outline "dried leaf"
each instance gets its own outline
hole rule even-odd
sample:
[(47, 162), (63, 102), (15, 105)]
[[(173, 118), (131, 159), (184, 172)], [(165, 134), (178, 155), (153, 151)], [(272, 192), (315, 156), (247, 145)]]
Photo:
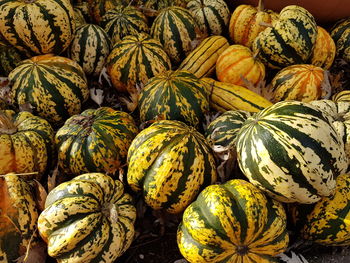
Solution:
[(214, 152), (214, 154), (216, 158), (220, 163), (217, 167), (217, 173), (220, 180), (220, 183), (224, 183), (228, 180), (230, 175), (234, 169), (237, 159), (237, 154), (235, 150), (231, 147), (224, 147), (220, 145), (214, 145), (212, 148)]
[(29, 247), (31, 248), (27, 250), (27, 254), (22, 256), (15, 261), (15, 262), (20, 263), (44, 263), (46, 262), (47, 254), (47, 247), (45, 243), (43, 242), (39, 242), (38, 244), (33, 247)]
[(324, 71), (324, 78), (321, 84), (322, 95), (321, 96), (322, 99), (329, 99), (331, 97), (332, 93), (332, 87), (330, 83), (329, 76), (329, 71), (325, 70)]
[(142, 5), (137, 8), (142, 12), (142, 13), (148, 17), (156, 17), (159, 13), (160, 12), (154, 9), (148, 8)]
[(179, 260), (175, 260), (174, 263), (188, 263), (188, 261), (184, 259), (177, 259)]
[(47, 193), (45, 189), (39, 181), (35, 180), (33, 180), (34, 184), (35, 196), (35, 200), (40, 211), (43, 211), (45, 208), (45, 202), (47, 197)]
[(93, 88), (91, 89), (90, 90), (90, 95), (91, 99), (95, 102), (101, 107), (102, 104), (104, 99), (104, 93), (102, 89), (99, 89)]
[(59, 173), (59, 170), (57, 165), (53, 172), (52, 175), (49, 175), (48, 178), (47, 186), (48, 190), (47, 194), (48, 193), (53, 189), (56, 187), (56, 180)]
[(308, 262), (301, 254), (297, 254), (292, 251), (291, 252), (291, 257), (289, 257), (285, 254), (283, 253), (278, 255), (278, 257), (286, 263), (308, 263)]
[(9, 79), (6, 77), (0, 77), (0, 99), (4, 101), (5, 103), (10, 104), (11, 104), (11, 89)]
[(272, 102), (274, 97), (274, 93), (273, 86), (270, 84), (268, 85), (263, 88), (261, 88), (262, 92), (262, 94), (261, 95), (266, 99)]
[(27, 103), (21, 104), (19, 105), (19, 109), (22, 113), (24, 111), (28, 112), (33, 113), (33, 108), (34, 108), (28, 101)]
[(108, 75), (106, 67), (103, 67), (99, 76), (98, 83), (101, 85), (103, 85), (103, 80), (107, 81), (107, 82), (111, 88), (112, 86), (112, 85), (109, 75)]
[(242, 80), (244, 84), (244, 88), (245, 87), (254, 92), (260, 95), (262, 94), (261, 85), (259, 82), (258, 85), (255, 86), (253, 83), (241, 75), (240, 77)]

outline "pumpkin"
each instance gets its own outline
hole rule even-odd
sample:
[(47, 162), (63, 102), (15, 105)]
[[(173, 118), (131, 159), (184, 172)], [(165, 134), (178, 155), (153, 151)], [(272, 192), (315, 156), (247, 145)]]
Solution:
[(128, 152), (128, 165), (127, 181), (133, 191), (142, 193), (146, 203), (154, 210), (163, 210), (174, 214), (182, 212), (196, 197), (199, 192), (206, 186), (215, 182), (217, 177), (215, 161), (205, 137), (193, 128), (178, 121), (168, 120), (156, 121), (149, 127), (141, 131), (132, 142)]
[(267, 197), (260, 190), (250, 183), (243, 180), (236, 179), (229, 181), (222, 185), (210, 185), (201, 192), (196, 200), (187, 207), (183, 215), (182, 221), (178, 227), (177, 238), (177, 242), (181, 253), (190, 263), (206, 263), (243, 262), (241, 263), (256, 262), (263, 263), (278, 262), (276, 256), (286, 250), (289, 240), (288, 233), (286, 227), (286, 214), (281, 203)]
[(91, 24), (84, 24), (78, 28), (75, 32), (74, 37), (68, 50), (68, 54), (70, 58), (78, 63), (82, 68), (87, 75), (98, 76), (101, 72), (107, 58), (110, 52), (110, 45), (111, 45), (109, 37), (103, 29), (97, 25)]
[(197, 24), (191, 13), (187, 10), (183, 8), (176, 6), (172, 6), (167, 8), (162, 9), (158, 15), (155, 19), (152, 25), (150, 32), (153, 38), (160, 41), (171, 60), (173, 64), (178, 66), (186, 57), (192, 50), (193, 41), (197, 39), (202, 35)]
[(13, 83), (11, 97), (12, 101), (20, 105), (28, 103), (33, 107), (33, 112), (46, 119), (51, 123), (57, 125), (65, 120), (72, 115), (80, 113), (82, 105), (88, 98), (89, 94), (86, 77), (81, 67), (74, 61), (65, 57), (55, 56), (51, 54), (36, 56), (21, 62), (9, 75), (9, 80)]
[(25, 52), (29, 56), (36, 54), (43, 54), (52, 53), (59, 54), (65, 50), (69, 45), (75, 29), (74, 14), (73, 8), (69, 1), (63, 0), (42, 0), (30, 1), (14, 0), (8, 1), (2, 0), (0, 3), (0, 34), (5, 38), (7, 42), (14, 46), (21, 51)]
[(144, 33), (132, 36), (127, 36), (113, 46), (113, 49), (107, 58), (106, 67), (112, 83), (117, 90), (121, 92), (138, 93), (136, 86), (142, 87), (147, 83), (149, 79), (160, 74), (162, 74), (171, 68), (171, 64), (170, 59), (164, 50), (160, 42), (152, 38), (148, 35)]
[(222, 82), (209, 78), (202, 78), (201, 80), (205, 85), (206, 90), (209, 95), (209, 102), (211, 107), (217, 111), (224, 112), (230, 110), (242, 110), (250, 112), (257, 112), (263, 109), (272, 105), (272, 103), (268, 100), (256, 93), (242, 86), (236, 85), (229, 83)]
[(259, 34), (257, 38), (254, 40), (252, 48), (254, 53), (258, 53), (258, 57), (267, 65), (271, 68), (280, 69), (295, 64), (305, 64), (308, 60), (312, 53), (313, 48), (315, 44), (317, 36), (317, 26), (313, 16), (305, 9), (296, 5), (290, 5), (292, 6), (287, 6), (281, 10), (278, 20), (272, 22), (272, 26), (267, 28)]
[(56, 132), (55, 139), (58, 151), (58, 165), (65, 174), (77, 175), (87, 172), (102, 172), (110, 174), (115, 173), (123, 164), (125, 166), (128, 149), (132, 141), (138, 132), (138, 130), (133, 119), (129, 114), (106, 107), (102, 107), (97, 109), (88, 109), (78, 115), (75, 115), (68, 119), (62, 127)]
[(347, 19), (339, 21), (339, 22), (335, 24), (331, 30), (331, 35), (336, 45), (336, 56), (341, 58), (350, 63), (350, 18), (347, 18)]
[(23, 112), (16, 113), (10, 110), (0, 111), (0, 174), (4, 174), (12, 172), (19, 173), (23, 173), (38, 172), (37, 180), (50, 169), (53, 161), (54, 147), (54, 131), (47, 121), (28, 112), (23, 111)]
[(278, 14), (270, 10), (264, 10), (262, 0), (259, 0), (259, 4), (257, 8), (253, 6), (244, 4), (238, 6), (233, 12), (230, 19), (229, 26), (229, 32), (231, 40), (236, 44), (244, 45), (251, 48), (254, 40), (258, 35), (262, 31), (266, 28), (266, 25), (271, 24), (273, 21), (278, 19)]
[(152, 78), (140, 92), (138, 101), (138, 105), (140, 112), (140, 118), (142, 122), (158, 119), (178, 120), (184, 122), (189, 125), (199, 128), (205, 118), (205, 113), (209, 111), (209, 103), (207, 94), (204, 86), (199, 79), (192, 74), (186, 71), (168, 71), (163, 74)]
[(182, 70), (186, 70), (194, 74), (197, 78), (207, 77), (211, 75), (215, 72), (216, 62), (220, 54), (230, 46), (226, 38), (222, 36), (211, 36), (204, 39), (181, 63), (178, 69)]
[(246, 80), (250, 82), (254, 85), (256, 85), (265, 78), (265, 67), (263, 63), (259, 61), (249, 48), (241, 45), (232, 45), (221, 53), (217, 60), (216, 65), (216, 75), (219, 81), (233, 84), (242, 86), (246, 86), (245, 81)]
[(230, 12), (227, 5), (224, 0), (219, 0), (215, 1), (209, 0), (193, 0), (188, 2), (187, 7), (196, 21), (202, 33), (206, 36), (217, 35), (221, 35), (226, 32), (229, 21), (230, 16)]
[(332, 65), (335, 57), (336, 51), (336, 47), (334, 42), (332, 38), (328, 32), (323, 28), (319, 26), (318, 27), (318, 31), (315, 45), (312, 53), (310, 59), (310, 63), (314, 65), (322, 68), (326, 70), (330, 68)]
[(24, 259), (28, 248), (29, 254), (35, 246), (39, 244), (39, 236), (36, 230), (37, 228), (37, 220), (39, 215), (39, 211), (31, 185), (24, 177), (11, 173), (12, 174), (0, 175), (0, 262), (16, 262)]
[(298, 65), (294, 65), (284, 68), (277, 73), (273, 79), (271, 83), (273, 95), (272, 101), (276, 102), (284, 100), (295, 100), (307, 102), (318, 99), (326, 97), (330, 94), (331, 91), (326, 90), (323, 85), (324, 81), (324, 70), (321, 68), (313, 65), (303, 64)]
[(148, 23), (147, 18), (143, 13), (136, 8), (132, 6), (118, 6), (106, 12), (101, 21), (101, 25), (107, 33), (111, 38), (114, 45), (116, 43), (124, 37), (128, 35), (137, 35), (142, 32), (148, 33), (149, 31)]
[(106, 12), (110, 10), (120, 6), (124, 6), (128, 5), (128, 1), (124, 0), (89, 0), (87, 1), (88, 5), (88, 10), (89, 14), (92, 19), (92, 22), (95, 22), (96, 24), (100, 24), (104, 15), (106, 14)]
[(322, 196), (329, 196), (333, 194), (336, 186), (335, 178), (346, 171), (348, 164), (348, 160), (345, 152), (343, 140), (338, 134), (329, 117), (319, 109), (305, 102), (293, 101), (281, 101), (257, 113), (246, 121), (237, 135), (237, 157), (240, 168), (249, 181), (277, 200), (284, 202), (314, 203), (320, 200)]
[(136, 217), (136, 210), (132, 202), (132, 197), (128, 194), (124, 192), (124, 188), (121, 182), (101, 173), (89, 173), (78, 176), (67, 182), (61, 184), (54, 188), (48, 195), (45, 204), (45, 209), (40, 215), (38, 219), (38, 229), (41, 236), (48, 246), (48, 254), (59, 262), (71, 263), (84, 262), (113, 262), (129, 248), (134, 236), (134, 224)]

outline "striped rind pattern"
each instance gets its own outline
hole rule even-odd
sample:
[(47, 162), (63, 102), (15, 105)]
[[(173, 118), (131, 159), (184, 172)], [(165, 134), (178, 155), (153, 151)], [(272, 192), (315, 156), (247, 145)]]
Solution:
[(117, 171), (123, 164), (125, 166), (128, 149), (132, 141), (139, 131), (133, 119), (128, 113), (114, 110), (107, 107), (102, 107), (97, 109), (90, 109), (86, 110), (79, 115), (72, 116), (65, 123), (56, 133), (55, 140), (58, 151), (58, 164), (64, 173), (72, 175), (77, 175), (87, 172), (104, 172), (111, 175)]
[(177, 71), (168, 71), (149, 80), (146, 86), (141, 91), (139, 96), (138, 105), (140, 112), (140, 118), (142, 122), (157, 119), (165, 119), (182, 121), (189, 125), (199, 128), (205, 117), (205, 113), (209, 111), (209, 104), (207, 92), (202, 82), (190, 72), (181, 70)]
[(196, 47), (181, 63), (178, 69), (182, 70), (186, 70), (194, 74), (197, 78), (208, 77), (210, 76), (215, 72), (216, 62), (218, 58), (223, 51), (229, 47), (229, 44), (226, 38), (222, 36), (211, 36), (204, 39), (199, 46)]
[[(0, 174), (4, 174), (12, 172), (19, 173), (23, 173), (38, 172), (37, 180), (38, 179), (51, 168), (54, 151), (54, 131), (47, 121), (28, 112), (20, 112), (16, 114), (12, 111), (8, 110), (4, 112), (17, 128), (16, 132), (12, 134), (8, 134), (0, 132)], [(0, 130), (2, 128), (0, 124)]]
[(193, 49), (192, 45), (192, 41), (193, 41), (200, 37), (201, 34), (198, 26), (195, 20), (189, 11), (183, 8), (177, 6), (173, 6), (161, 10), (161, 11), (154, 21), (152, 25), (150, 33), (151, 33), (152, 37), (160, 41), (171, 60), (174, 65), (179, 65)]
[(40, 215), (38, 221), (38, 229), (41, 236), (48, 244), (48, 254), (56, 259), (59, 263), (98, 262), (104, 262), (108, 263), (112, 262), (128, 249), (134, 237), (134, 225), (136, 217), (136, 210), (132, 202), (132, 197), (128, 194), (124, 192), (124, 188), (121, 182), (101, 173), (82, 174), (69, 181), (61, 184), (56, 187), (48, 194), (45, 205), (45, 209)]
[(244, 87), (228, 83), (220, 82), (210, 78), (203, 78), (200, 80), (204, 83), (206, 88), (209, 95), (209, 99), (210, 107), (218, 111), (224, 112), (230, 110), (242, 110), (250, 112), (257, 112), (263, 109), (272, 105), (272, 103), (263, 97), (256, 93)]
[(194, 200), (199, 192), (205, 187), (215, 182), (217, 178), (215, 161), (210, 148), (203, 135), (181, 122), (168, 120), (156, 121), (149, 127), (140, 132), (133, 141), (129, 149), (128, 156), (128, 165), (127, 181), (133, 191), (142, 193), (146, 203), (153, 209), (158, 210), (163, 209), (170, 213), (180, 213)]
[(340, 174), (346, 171), (348, 164), (343, 142), (328, 117), (322, 111), (307, 103), (296, 101), (283, 101), (266, 108), (247, 120), (238, 134), (236, 143), (239, 166), (249, 181), (263, 190), (276, 199), (283, 202), (315, 203), (320, 200), (322, 196), (329, 196), (333, 194), (336, 186), (335, 178)]
[(39, 0), (31, 2), (0, 0), (0, 34), (12, 45), (24, 52), (29, 56), (35, 54), (43, 54), (52, 53), (59, 54), (65, 50), (69, 45), (75, 29), (74, 14), (73, 8), (69, 0)]
[(271, 85), (273, 94), (272, 97), (272, 101), (275, 102), (286, 100), (296, 100), (301, 101), (308, 102), (322, 98), (326, 95), (322, 88), (324, 80), (324, 70), (320, 67), (312, 65), (306, 64), (298, 64), (296, 65), (288, 66), (279, 71), (272, 80)]
[(103, 17), (106, 13), (108, 11), (117, 7), (122, 6), (122, 7), (127, 5), (128, 4), (126, 0), (87, 0), (87, 5), (89, 14), (93, 21), (97, 23), (99, 25), (101, 22)]
[(214, 1), (210, 0), (193, 0), (188, 2), (187, 7), (196, 21), (202, 33), (207, 36), (216, 35), (222, 35), (226, 32), (230, 17), (230, 12), (228, 6), (224, 0), (218, 0)]
[(147, 83), (149, 79), (160, 74), (162, 74), (171, 68), (171, 64), (170, 59), (164, 50), (160, 42), (152, 38), (148, 35), (144, 33), (141, 33), (136, 36), (126, 36), (119, 42), (114, 45), (112, 50), (107, 59), (106, 66), (113, 85), (118, 91), (125, 92), (134, 93), (138, 92), (135, 85), (142, 87)]
[(83, 69), (86, 74), (95, 76), (99, 75), (103, 68), (108, 55), (109, 55), (111, 43), (108, 35), (100, 26), (92, 24), (84, 24), (78, 28), (75, 32), (73, 39), (70, 46), (68, 50), (69, 57), (73, 60), (77, 62)]
[(279, 262), (273, 257), (282, 252), (287, 248), (289, 238), (286, 227), (286, 215), (283, 206), (278, 202), (265, 196), (261, 191), (251, 184), (243, 180), (235, 179), (237, 180), (231, 180), (222, 185), (213, 185), (209, 186), (202, 191), (195, 202), (194, 202), (185, 210), (182, 221), (178, 228), (177, 237), (177, 241), (181, 254), (190, 262), (202, 263), (211, 262), (223, 263), (228, 262), (253, 263), (256, 262), (262, 263)]
[(271, 68), (279, 69), (288, 66), (295, 64), (302, 64), (306, 63), (311, 55), (317, 36), (317, 25), (313, 16), (305, 9), (299, 6), (291, 5), (282, 9), (279, 16), (279, 19), (272, 24), (273, 26), (267, 28), (259, 34), (253, 43), (253, 53), (258, 52), (258, 57)]
[(341, 20), (335, 24), (333, 28), (331, 30), (331, 35), (336, 45), (336, 53), (337, 57), (339, 57), (347, 61), (348, 62), (350, 62), (350, 18), (343, 20)]
[(80, 66), (74, 61), (68, 58), (48, 54), (34, 57), (30, 59), (24, 60), (9, 74), (9, 78), (12, 83), (12, 100), (19, 105), (29, 103), (33, 107), (33, 111), (53, 124), (56, 124), (64, 121), (72, 115), (80, 113), (82, 105), (89, 97), (89, 91), (87, 85), (87, 80), (84, 72)]
[(14, 47), (13, 46), (6, 43), (2, 40), (0, 35), (0, 76), (7, 77), (8, 75), (17, 65), (23, 58), (23, 55)]

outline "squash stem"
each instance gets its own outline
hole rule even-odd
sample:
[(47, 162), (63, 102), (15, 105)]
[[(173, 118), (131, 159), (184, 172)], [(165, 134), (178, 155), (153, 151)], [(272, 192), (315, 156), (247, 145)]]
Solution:
[(264, 11), (264, 1), (263, 0), (259, 0), (257, 9), (258, 11), (259, 12)]
[(102, 205), (101, 210), (102, 214), (107, 217), (112, 224), (113, 224), (117, 223), (118, 219), (118, 211), (116, 205), (112, 203), (106, 203)]
[(10, 117), (5, 114), (4, 112), (0, 111), (0, 134), (6, 134), (11, 135), (17, 132), (17, 128), (16, 126), (10, 118)]

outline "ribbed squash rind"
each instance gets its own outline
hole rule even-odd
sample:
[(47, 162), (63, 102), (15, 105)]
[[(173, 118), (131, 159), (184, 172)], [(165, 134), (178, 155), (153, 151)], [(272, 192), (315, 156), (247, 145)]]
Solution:
[(348, 62), (350, 62), (350, 18), (348, 19), (342, 20), (335, 24), (333, 28), (331, 30), (331, 35), (336, 45), (336, 56), (341, 58), (347, 61)]

